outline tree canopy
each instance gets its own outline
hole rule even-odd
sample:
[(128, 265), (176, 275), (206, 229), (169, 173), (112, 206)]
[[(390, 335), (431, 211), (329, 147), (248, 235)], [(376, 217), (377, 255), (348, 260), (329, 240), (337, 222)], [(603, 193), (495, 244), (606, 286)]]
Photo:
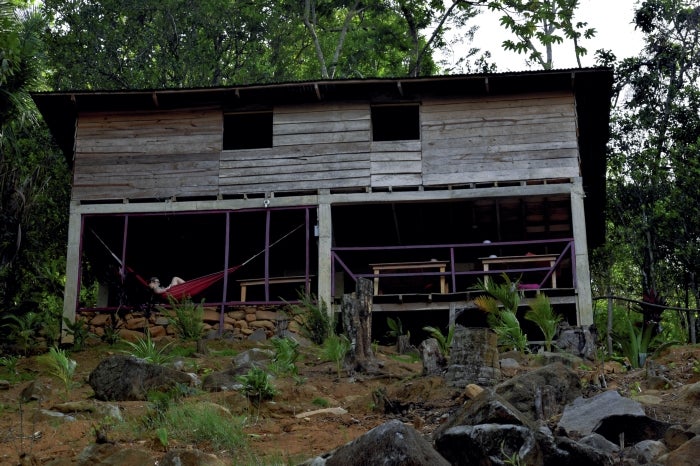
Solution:
[(608, 170), (608, 212), (611, 219), (609, 243), (627, 245), (628, 257), (635, 265), (639, 275), (639, 291), (648, 296), (667, 296), (687, 304), (686, 292), (691, 291), (696, 305), (698, 301), (700, 262), (700, 188), (697, 182), (700, 171), (700, 60), (700, 9), (695, 2), (686, 0), (646, 0), (636, 12), (635, 23), (645, 35), (645, 48), (638, 57), (623, 60), (617, 67), (617, 100), (613, 112)]

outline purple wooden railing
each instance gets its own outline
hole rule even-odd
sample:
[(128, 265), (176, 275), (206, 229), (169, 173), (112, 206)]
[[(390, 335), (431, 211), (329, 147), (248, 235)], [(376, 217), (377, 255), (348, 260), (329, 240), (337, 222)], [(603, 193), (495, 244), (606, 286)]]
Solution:
[[(551, 279), (552, 274), (561, 271), (563, 261), (568, 258), (570, 262), (572, 283), (576, 283), (575, 251), (573, 238), (563, 238), (546, 240), (451, 244), (396, 246), (355, 247), (332, 247), (332, 272), (334, 277), (336, 270), (341, 269), (356, 282), (361, 277), (372, 279), (376, 277), (370, 270), (370, 262), (348, 265), (349, 260), (353, 254), (366, 253), (373, 256), (372, 262), (377, 262), (380, 257), (390, 251), (400, 251), (404, 261), (416, 260), (428, 250), (442, 261), (448, 262), (445, 272), (412, 271), (385, 273), (381, 273), (381, 278), (432, 277), (446, 276), (450, 283), (450, 290), (457, 290), (457, 278), (464, 276), (472, 276), (476, 279), (489, 275), (499, 275), (504, 273), (512, 277), (518, 274), (537, 272), (544, 272), (543, 278), (537, 283), (539, 288), (545, 288), (546, 283)], [(484, 251), (499, 250), (501, 256), (521, 256), (532, 250), (541, 250), (545, 248), (548, 255), (558, 255), (551, 267), (538, 265), (529, 267), (521, 266), (488, 271), (480, 270), (457, 271), (456, 264), (456, 251), (472, 258), (471, 262), (476, 264), (479, 257), (484, 256)], [(332, 295), (335, 296), (335, 282), (333, 281)]]

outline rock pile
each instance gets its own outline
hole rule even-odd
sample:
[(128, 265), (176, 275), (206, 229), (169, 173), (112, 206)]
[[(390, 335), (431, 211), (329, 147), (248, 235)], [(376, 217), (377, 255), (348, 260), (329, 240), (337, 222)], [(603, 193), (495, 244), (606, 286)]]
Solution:
[[(583, 398), (574, 372), (558, 363), (516, 377), (492, 388), (484, 389), (454, 412), (427, 440), (411, 427), (397, 420), (383, 424), (350, 443), (301, 464), (308, 466), (364, 464), (411, 465), (415, 466), (449, 464), (458, 466), (524, 464), (531, 466), (565, 465), (599, 466), (651, 464), (674, 466), (697, 465), (697, 453), (700, 449), (700, 421), (691, 426), (671, 425), (647, 417), (640, 403), (608, 390), (590, 398)], [(537, 420), (538, 393), (550, 393), (550, 417), (546, 420)]]

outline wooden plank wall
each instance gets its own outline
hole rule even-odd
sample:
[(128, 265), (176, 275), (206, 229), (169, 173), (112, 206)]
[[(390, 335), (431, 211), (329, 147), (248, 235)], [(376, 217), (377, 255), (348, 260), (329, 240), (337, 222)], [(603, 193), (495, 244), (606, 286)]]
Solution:
[(230, 151), (223, 151), (221, 155), (221, 174), (220, 185), (222, 194), (297, 191), (368, 186), (370, 182), (370, 117), (368, 104), (341, 103), (300, 106), (275, 107), (273, 114), (273, 148)]
[(421, 125), (423, 149), (423, 182), (425, 186), (437, 185), (579, 177), (578, 151), (574, 99), (572, 94), (547, 94), (474, 99), (424, 100), (421, 109)]
[(78, 121), (74, 167), (73, 199), (81, 201), (90, 200), (185, 197), (196, 196), (215, 196), (218, 192), (219, 155), (222, 147), (222, 115), (220, 110), (199, 110), (192, 110), (111, 114), (89, 113), (80, 115)]
[(579, 170), (574, 100), (572, 94), (544, 94), (466, 99), (424, 99), (420, 109), (421, 140), (371, 142), (370, 103), (341, 102), (275, 107), (273, 114), (273, 148), (222, 151), (223, 116), (220, 109), (165, 111), (151, 113), (81, 114), (78, 122), (73, 193), (74, 200), (98, 200), (211, 196), (310, 191), (322, 189), (410, 187), (577, 177)]

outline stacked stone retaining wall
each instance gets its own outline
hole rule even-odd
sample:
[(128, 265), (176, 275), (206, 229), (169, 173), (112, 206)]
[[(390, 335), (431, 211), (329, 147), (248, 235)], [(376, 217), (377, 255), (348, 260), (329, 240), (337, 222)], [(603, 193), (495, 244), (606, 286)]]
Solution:
[[(227, 308), (223, 317), (223, 326), (221, 334), (233, 339), (244, 339), (260, 329), (269, 338), (284, 330), (299, 333), (301, 320), (300, 316), (291, 317), (278, 306), (242, 306), (234, 308)], [(165, 336), (172, 336), (176, 334), (175, 328), (166, 316), (158, 312), (153, 312), (148, 318), (141, 312), (130, 312), (120, 318), (110, 313), (84, 312), (79, 318), (85, 319), (89, 326), (89, 331), (99, 337), (104, 335), (107, 327), (111, 327), (116, 320), (120, 338), (132, 341), (144, 335), (147, 328), (152, 338), (159, 338)], [(220, 319), (220, 308), (204, 307), (204, 334), (219, 333)]]

